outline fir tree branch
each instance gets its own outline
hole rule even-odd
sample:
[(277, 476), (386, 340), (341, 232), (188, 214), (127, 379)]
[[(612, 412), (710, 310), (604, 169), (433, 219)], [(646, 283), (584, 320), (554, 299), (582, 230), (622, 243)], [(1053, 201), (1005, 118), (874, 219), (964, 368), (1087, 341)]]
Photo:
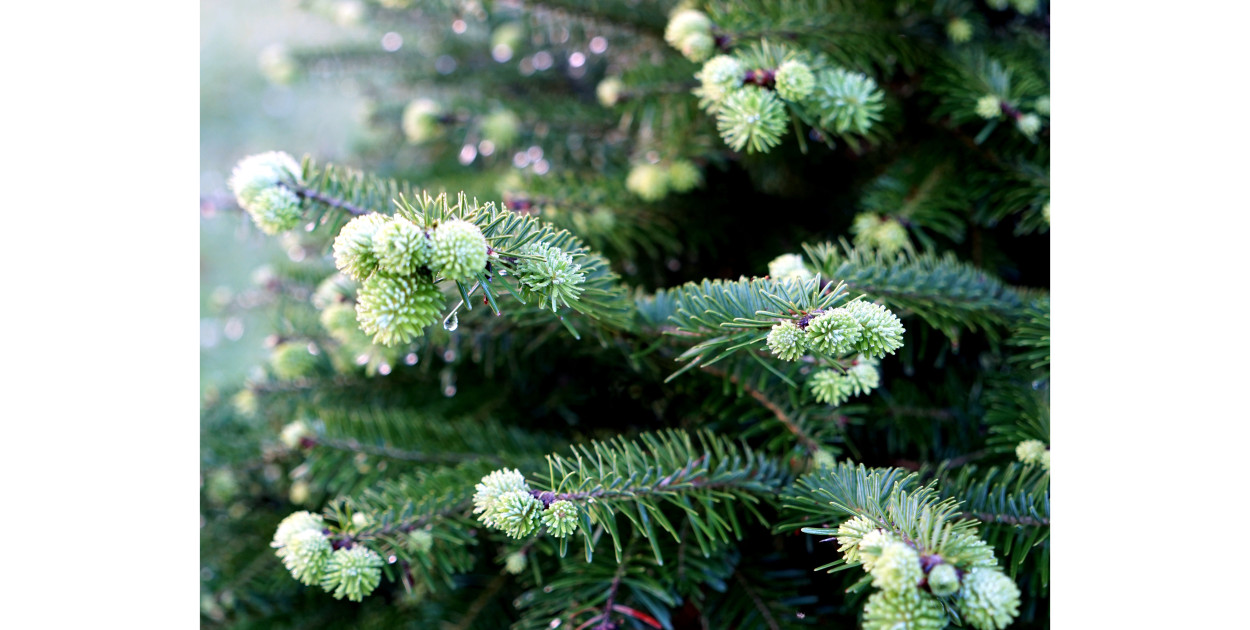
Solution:
[(735, 571), (733, 575), (736, 580), (751, 599), (755, 607), (760, 613), (767, 624), (770, 630), (780, 630), (780, 627), (772, 613), (744, 578), (740, 571)]
[(473, 623), (484, 610), (489, 603), (502, 589), (507, 583), (508, 579), (506, 575), (501, 574), (494, 578), (473, 601), (453, 628), (453, 630), (468, 630), (473, 627)]
[(773, 414), (799, 442), (809, 454), (815, 454), (820, 448), (820, 443), (800, 427), (798, 423), (787, 414), (780, 406), (773, 402), (761, 391), (744, 383), (735, 375), (730, 374), (721, 369), (708, 366), (701, 368), (707, 373), (726, 378), (732, 383), (746, 392), (754, 399), (759, 402)]
[(980, 512), (973, 513), (964, 513), (963, 517), (980, 521), (986, 523), (997, 523), (1021, 526), (1042, 527), (1050, 527), (1050, 520), (1047, 518), (1037, 518), (1007, 514), (1000, 514)]
[(299, 197), (321, 203), (334, 208), (344, 210), (354, 215), (361, 215), (368, 214), (371, 210), (357, 206), (346, 200), (327, 195), (308, 187), (294, 186), (293, 190)]
[(452, 464), (468, 461), (481, 460), (497, 465), (503, 464), (503, 460), (494, 454), (486, 453), (436, 453), (409, 451), (384, 445), (378, 446), (372, 446), (349, 440), (335, 440), (324, 438), (305, 438), (302, 444), (306, 446), (317, 446), (355, 453), (362, 453), (397, 460), (425, 463)]

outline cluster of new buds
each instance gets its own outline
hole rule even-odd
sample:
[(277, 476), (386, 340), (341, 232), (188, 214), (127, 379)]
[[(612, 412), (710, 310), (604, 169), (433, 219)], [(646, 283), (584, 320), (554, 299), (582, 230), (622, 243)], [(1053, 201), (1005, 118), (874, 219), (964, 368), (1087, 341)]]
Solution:
[(667, 43), (680, 51), (685, 57), (695, 62), (701, 62), (707, 59), (715, 49), (716, 42), (712, 32), (713, 24), (706, 14), (692, 9), (681, 9), (672, 14), (666, 28), (664, 36)]
[(767, 338), (767, 345), (774, 355), (786, 361), (796, 361), (811, 349), (835, 357), (858, 351), (866, 359), (877, 359), (893, 353), (903, 345), (902, 336), (905, 330), (897, 316), (883, 306), (871, 302), (855, 301), (845, 306), (806, 316), (796, 322), (785, 321), (774, 325)]
[(1019, 443), (1016, 448), (1016, 453), (1018, 460), (1025, 464), (1040, 465), (1046, 470), (1050, 470), (1050, 451), (1042, 441), (1038, 440), (1026, 440)]
[(978, 98), (974, 110), (977, 115), (988, 120), (995, 120), (1005, 117), (1013, 119), (1018, 130), (1032, 140), (1040, 131), (1044, 124), (1043, 116), (1049, 117), (1050, 111), (1050, 99), (1048, 95), (1037, 98), (1032, 103), (1033, 112), (1025, 112), (1023, 104), (1010, 100), (1006, 100), (995, 94), (986, 94)]
[(884, 94), (869, 76), (838, 67), (822, 55), (793, 50), (787, 46), (762, 41), (732, 55), (723, 54), (710, 58), (695, 76), (701, 83), (694, 93), (699, 96), (701, 107), (717, 117), (718, 130), (727, 144), (736, 151), (766, 152), (778, 144), (789, 123), (792, 111), (799, 119), (810, 122), (823, 134), (865, 134), (882, 116)]
[(257, 226), (267, 234), (275, 234), (292, 229), (298, 225), (302, 215), (301, 200), (292, 187), (302, 186), (302, 171), (299, 164), (288, 153), (272, 151), (244, 158), (234, 169), (228, 184), (238, 203), (251, 217)]
[(560, 538), (567, 537), (576, 531), (578, 526), (578, 508), (574, 502), (557, 498), (553, 493), (532, 491), (520, 471), (505, 468), (491, 473), (475, 486), (474, 510), (483, 524), (502, 531), (510, 537), (521, 539), (534, 534), (545, 528), (550, 535)]
[(850, 230), (854, 236), (854, 244), (859, 247), (870, 248), (888, 256), (903, 250), (911, 250), (912, 246), (906, 227), (897, 219), (893, 217), (871, 213), (861, 213), (855, 217)]
[(383, 561), (377, 553), (357, 543), (335, 547), (329, 536), (330, 531), (323, 518), (304, 510), (290, 515), (280, 522), (271, 545), (295, 579), (306, 585), (319, 585), (337, 599), (347, 598), (359, 602), (380, 584)]
[(683, 159), (677, 159), (665, 164), (639, 163), (632, 167), (626, 179), (626, 189), (646, 201), (653, 202), (665, 198), (670, 191), (681, 193), (687, 192), (702, 184), (702, 173), (691, 161)]
[(523, 258), (517, 263), (516, 276), (526, 297), (541, 296), (540, 306), (547, 306), (555, 313), (560, 303), (567, 307), (578, 301), (585, 278), (580, 265), (573, 262), (573, 256), (556, 247), (539, 243), (535, 243), (527, 246), (522, 253), (535, 258)]
[(814, 396), (819, 402), (835, 406), (840, 405), (851, 397), (869, 393), (879, 385), (878, 361), (861, 355), (843, 372), (833, 369), (822, 370), (814, 374), (808, 382), (808, 386)]
[(780, 280), (808, 280), (816, 275), (805, 264), (801, 255), (795, 254), (783, 254), (768, 263), (768, 273), (770, 277)]
[(336, 267), (346, 275), (362, 283), (356, 306), (357, 319), (363, 331), (372, 335), (374, 342), (390, 346), (406, 343), (423, 334), (425, 327), (438, 321), (444, 304), (444, 298), (437, 286), (438, 279), (466, 280), (485, 270), (489, 247), (481, 231), (476, 225), (460, 219), (445, 220), (428, 226), (420, 225), (402, 217), (370, 213), (355, 218), (342, 228), (333, 245)]
[(860, 564), (872, 576), (872, 586), (879, 590), (870, 596), (864, 608), (863, 627), (867, 630), (906, 628), (921, 630), (937, 630), (948, 626), (947, 606), (954, 608), (966, 623), (977, 630), (1002, 630), (1018, 615), (1020, 592), (1015, 583), (998, 568), (992, 552), (984, 542), (967, 533), (952, 533), (947, 546), (963, 548), (961, 553), (950, 557), (917, 547), (914, 541), (909, 541), (863, 516), (858, 516), (843, 523), (837, 530), (837, 539), (847, 564)]

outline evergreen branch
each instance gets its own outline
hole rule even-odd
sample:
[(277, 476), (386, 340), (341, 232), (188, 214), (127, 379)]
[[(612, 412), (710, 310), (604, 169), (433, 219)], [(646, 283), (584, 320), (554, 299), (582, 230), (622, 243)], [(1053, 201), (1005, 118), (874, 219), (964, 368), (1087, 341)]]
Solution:
[(680, 374), (697, 366), (707, 366), (727, 358), (740, 349), (756, 346), (766, 338), (768, 329), (782, 321), (806, 321), (813, 314), (828, 308), (845, 296), (845, 287), (819, 283), (817, 278), (795, 281), (766, 278), (743, 278), (737, 281), (705, 280), (701, 283), (690, 283), (671, 289), (658, 291), (652, 296), (641, 296), (635, 305), (644, 326), (661, 330), (667, 325), (673, 326), (677, 336), (701, 341), (678, 356), (677, 361), (690, 361), (666, 380), (671, 380)]
[(701, 368), (706, 372), (726, 379), (747, 393), (772, 413), (800, 443), (809, 455), (814, 454), (820, 449), (820, 443), (802, 428), (796, 420), (792, 418), (778, 405), (772, 401), (761, 391), (742, 382), (738, 376), (714, 367), (705, 366)]
[(499, 593), (508, 582), (507, 576), (501, 574), (492, 579), (465, 611), (453, 628), (455, 630), (469, 630), (487, 606)]
[(372, 446), (353, 441), (344, 441), (325, 439), (306, 438), (303, 443), (307, 447), (319, 446), (354, 453), (360, 453), (377, 456), (389, 459), (422, 463), (453, 464), (467, 461), (482, 460), (499, 466), (503, 461), (497, 456), (489, 453), (434, 453), (409, 451), (387, 446)]
[(578, 502), (583, 508), (581, 530), (588, 559), (593, 556), (592, 522), (604, 527), (613, 540), (618, 561), (623, 548), (616, 515), (623, 513), (641, 535), (651, 540), (657, 561), (662, 563), (662, 555), (655, 537), (654, 523), (676, 538), (679, 533), (661, 508), (664, 503), (679, 510), (691, 526), (704, 554), (710, 553), (715, 539), (727, 541), (730, 533), (739, 538), (742, 532), (736, 514), (727, 504), (719, 511), (716, 504), (730, 498), (732, 503), (742, 505), (762, 519), (752, 506), (762, 498), (773, 498), (790, 477), (783, 467), (725, 438), (702, 432), (694, 439), (684, 431), (671, 430), (645, 434), (631, 441), (619, 436), (610, 441), (574, 446), (572, 456), (549, 455), (546, 490), (532, 490), (546, 505), (558, 500)]
[(770, 630), (780, 630), (780, 627), (774, 617), (757, 594), (745, 580), (740, 572), (735, 571), (733, 576), (750, 598), (755, 607), (760, 613), (764, 620)]
[(334, 208), (342, 209), (354, 215), (361, 215), (366, 214), (371, 211), (355, 205), (348, 201), (332, 197), (321, 193), (306, 187), (295, 187), (294, 192), (300, 197), (318, 202)]
[(830, 243), (803, 246), (821, 275), (844, 283), (849, 291), (866, 293), (871, 299), (880, 299), (888, 306), (909, 311), (921, 317), (930, 325), (952, 337), (957, 337), (959, 329), (982, 330), (993, 339), (998, 337), (997, 327), (1015, 320), (1022, 314), (1025, 304), (1018, 291), (971, 265), (957, 261), (952, 253), (939, 257), (930, 253), (915, 255), (901, 254), (890, 262), (878, 255), (842, 244), (841, 249)]

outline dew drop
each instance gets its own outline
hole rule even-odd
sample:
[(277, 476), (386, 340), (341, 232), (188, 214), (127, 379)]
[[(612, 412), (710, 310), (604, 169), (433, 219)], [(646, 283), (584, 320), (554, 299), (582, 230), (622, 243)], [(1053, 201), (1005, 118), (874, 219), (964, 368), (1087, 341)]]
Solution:
[(390, 555), (387, 560), (389, 564), (395, 564), (397, 561), (397, 556), (395, 555)]
[(454, 397), (457, 391), (456, 387), (453, 385), (449, 385), (444, 388), (443, 392), (446, 397)]
[(550, 620), (548, 626), (553, 629), (557, 628), (562, 624), (561, 620), (557, 618)]
[(408, 365), (414, 365), (418, 362), (418, 358), (417, 354), (413, 353), (409, 353), (405, 358), (405, 363)]
[(366, 365), (369, 361), (369, 354), (360, 354), (355, 357), (355, 361), (357, 365)]
[(546, 593), (550, 593), (553, 591), (553, 587), (550, 585), (548, 585), (543, 587), (543, 591)]
[(392, 370), (391, 366), (386, 363), (381, 363), (378, 368), (378, 373), (384, 376), (390, 374)]
[(453, 311), (450, 315), (443, 320), (443, 328), (448, 331), (455, 331), (458, 327), (458, 314)]

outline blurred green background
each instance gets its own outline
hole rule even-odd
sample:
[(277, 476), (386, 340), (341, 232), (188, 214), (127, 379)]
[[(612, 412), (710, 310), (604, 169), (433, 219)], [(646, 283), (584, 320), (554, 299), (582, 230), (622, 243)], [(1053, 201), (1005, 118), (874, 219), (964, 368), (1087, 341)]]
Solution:
[(350, 79), (296, 81), (289, 86), (271, 83), (261, 72), (259, 58), (272, 45), (327, 45), (370, 38), (364, 28), (352, 25), (334, 12), (354, 2), (320, 3), (321, 12), (300, 9), (295, 1), (202, 0), (200, 44), (200, 309), (201, 393), (212, 387), (238, 381), (266, 358), (265, 335), (275, 327), (251, 307), (259, 297), (256, 280), (264, 274), (263, 266), (287, 254), (281, 240), (262, 235), (235, 205), (226, 185), (233, 165), (245, 156), (269, 150), (283, 150), (298, 158), (308, 153), (322, 160), (345, 160), (362, 128), (358, 122), (362, 98)]

